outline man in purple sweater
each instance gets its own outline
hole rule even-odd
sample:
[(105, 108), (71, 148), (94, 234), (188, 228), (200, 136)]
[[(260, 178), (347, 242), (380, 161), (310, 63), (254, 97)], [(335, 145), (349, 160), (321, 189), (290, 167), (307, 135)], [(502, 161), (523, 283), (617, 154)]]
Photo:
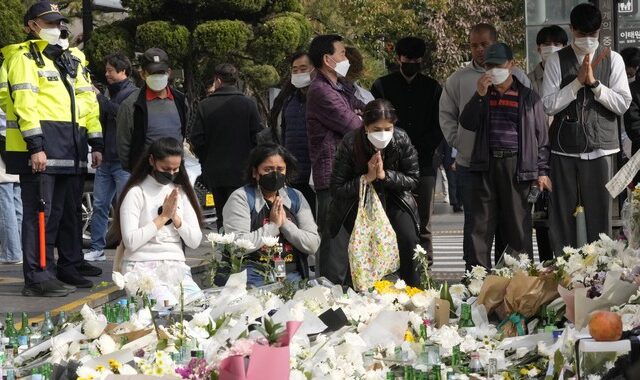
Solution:
[(311, 161), (314, 186), (316, 192), (317, 208), (317, 223), (322, 240), (316, 260), (320, 274), (335, 278), (336, 271), (346, 275), (346, 268), (335, 268), (336, 260), (332, 260), (330, 255), (335, 254), (340, 251), (346, 255), (346, 249), (341, 250), (331, 246), (332, 241), (326, 221), (331, 201), (330, 180), (336, 148), (346, 133), (362, 126), (362, 120), (359, 114), (364, 107), (363, 103), (355, 97), (355, 87), (344, 79), (349, 67), (349, 62), (345, 55), (345, 47), (339, 35), (322, 35), (314, 38), (309, 49), (309, 56), (317, 71), (316, 76), (309, 87), (307, 94), (307, 110), (306, 115), (309, 143), (309, 153)]

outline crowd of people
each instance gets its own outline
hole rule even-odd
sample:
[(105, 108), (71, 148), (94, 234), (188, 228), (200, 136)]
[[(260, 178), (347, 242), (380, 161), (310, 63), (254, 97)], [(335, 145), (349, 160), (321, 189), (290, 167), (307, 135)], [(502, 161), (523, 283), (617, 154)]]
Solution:
[[(420, 273), (412, 252), (420, 244), (431, 258), (434, 254), (431, 226), (437, 173), (442, 169), (449, 184), (448, 199), (454, 211), (464, 211), (463, 255), (467, 268), (478, 265), (490, 268), (492, 245), (500, 253), (507, 247), (533, 257), (532, 208), (540, 206), (540, 193), (549, 203), (549, 228), (536, 228), (541, 261), (562, 253), (563, 247), (577, 244), (575, 208), (584, 204), (587, 241), (597, 240), (600, 233), (611, 234), (612, 201), (605, 188), (613, 172), (622, 137), (618, 122), (621, 116), (634, 154), (640, 147), (640, 85), (635, 80), (640, 62), (640, 48), (627, 48), (619, 54), (597, 42), (603, 18), (595, 5), (579, 4), (570, 12), (571, 39), (560, 26), (542, 27), (535, 42), (542, 61), (528, 75), (516, 65), (511, 47), (501, 42), (494, 26), (482, 22), (469, 29), (470, 62), (441, 83), (422, 73), (427, 47), (422, 39), (409, 36), (396, 41), (394, 70), (374, 81), (370, 91), (359, 84), (364, 67), (362, 54), (337, 35), (316, 35), (306, 51), (293, 53), (289, 61), (290, 78), (275, 100), (267, 121), (263, 121), (255, 102), (241, 91), (238, 69), (229, 63), (217, 65), (207, 94), (190, 113), (185, 95), (171, 85), (170, 57), (161, 48), (150, 48), (139, 58), (143, 84), (138, 88), (130, 78), (133, 69), (129, 58), (117, 51), (105, 58), (107, 89), (103, 94), (91, 85), (84, 55), (65, 40), (64, 18), (55, 5), (44, 1), (31, 6), (24, 18), (27, 41), (4, 48), (0, 80), (0, 107), (6, 114), (0, 165), (0, 262), (24, 265), (24, 296), (63, 296), (94, 283), (84, 277), (99, 275), (101, 270), (88, 262), (104, 260), (109, 209), (115, 201), (115, 230), (121, 243), (116, 253), (116, 271), (153, 270), (163, 263), (181, 266), (190, 277), (184, 254), (185, 246), (196, 248), (202, 240), (200, 208), (184, 166), (185, 146), (200, 160), (203, 182), (214, 195), (218, 229), (251, 241), (250, 259), (245, 264), (250, 284), (258, 286), (264, 282), (256, 263), (269, 259), (260, 243), (265, 236), (279, 237), (288, 279), (309, 278), (311, 261), (315, 273), (339, 284), (351, 284), (348, 244), (356, 220), (360, 184), (372, 185), (395, 232), (400, 259), (399, 276), (410, 285), (419, 285)], [(83, 254), (80, 220), (82, 181), (89, 156), (96, 171), (90, 249)], [(45, 213), (45, 240), (39, 239), (38, 214)], [(197, 292), (197, 285), (190, 280), (187, 288)]]

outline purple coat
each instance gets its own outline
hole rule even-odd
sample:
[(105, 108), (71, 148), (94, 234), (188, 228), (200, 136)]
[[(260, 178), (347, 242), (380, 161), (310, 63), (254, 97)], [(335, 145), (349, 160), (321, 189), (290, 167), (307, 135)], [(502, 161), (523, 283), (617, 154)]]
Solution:
[(354, 96), (355, 88), (349, 83), (341, 79), (336, 86), (319, 71), (307, 90), (306, 114), (307, 130), (309, 142), (309, 154), (311, 161), (315, 190), (324, 190), (329, 188), (333, 163), (337, 147), (345, 134), (360, 127), (362, 123), (361, 117), (354, 111), (364, 109), (364, 104)]

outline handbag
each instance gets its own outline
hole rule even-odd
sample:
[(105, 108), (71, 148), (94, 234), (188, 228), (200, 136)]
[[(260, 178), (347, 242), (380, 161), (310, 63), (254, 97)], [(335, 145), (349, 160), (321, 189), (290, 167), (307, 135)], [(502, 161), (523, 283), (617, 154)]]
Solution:
[(361, 176), (360, 180), (358, 209), (353, 231), (349, 240), (348, 253), (354, 289), (362, 291), (372, 287), (374, 283), (389, 274), (398, 270), (400, 265), (399, 252), (397, 244), (396, 234), (391, 225), (384, 209), (373, 186), (369, 184)]

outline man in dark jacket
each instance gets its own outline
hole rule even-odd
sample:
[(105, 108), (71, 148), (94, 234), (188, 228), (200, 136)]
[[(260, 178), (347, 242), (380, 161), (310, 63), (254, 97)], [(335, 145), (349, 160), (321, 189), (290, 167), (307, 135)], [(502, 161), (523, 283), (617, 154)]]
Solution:
[(110, 207), (115, 196), (121, 193), (129, 177), (129, 173), (123, 169), (117, 154), (116, 135), (117, 130), (116, 123), (116, 117), (121, 103), (138, 88), (129, 79), (131, 68), (131, 63), (127, 57), (122, 54), (118, 53), (110, 55), (105, 58), (105, 75), (108, 86), (108, 97), (101, 94), (97, 95), (100, 106), (100, 122), (103, 127), (104, 151), (102, 164), (96, 170), (94, 182), (93, 201), (93, 213), (91, 219), (91, 244), (88, 251), (83, 255), (86, 261), (102, 261), (107, 260), (104, 251), (106, 244), (107, 224)]
[(512, 75), (513, 57), (511, 49), (505, 43), (496, 43), (485, 51), (485, 63), (487, 71), (478, 81), (476, 93), (466, 105), (460, 117), (461, 127), (476, 134), (470, 163), (471, 187), (475, 189), (471, 212), (474, 219), (473, 252), (464, 252), (467, 270), (476, 265), (491, 268), (490, 254), (496, 227), (502, 232), (505, 243), (517, 252), (525, 252), (533, 259), (531, 209), (527, 199), (532, 185), (551, 191), (551, 183), (548, 177), (548, 164), (549, 152), (547, 128), (542, 104), (538, 95)]
[(281, 116), (282, 144), (297, 160), (296, 176), (292, 181), (291, 186), (301, 191), (311, 207), (312, 212), (315, 217), (315, 194), (309, 183), (311, 171), (311, 164), (309, 156), (309, 143), (307, 134), (306, 113), (306, 94), (314, 73), (314, 68), (306, 52), (297, 52), (291, 58), (291, 84), (295, 87), (295, 91), (286, 99), (282, 108)]
[(332, 241), (329, 230), (330, 226), (327, 222), (331, 204), (330, 179), (337, 147), (344, 136), (349, 132), (362, 126), (362, 118), (358, 115), (364, 107), (363, 103), (355, 97), (355, 87), (345, 80), (349, 67), (349, 62), (346, 56), (346, 50), (341, 37), (337, 35), (321, 35), (314, 38), (310, 45), (309, 56), (317, 72), (307, 92), (307, 105), (306, 116), (309, 147), (317, 205), (317, 213), (316, 218), (321, 238), (321, 243), (316, 259), (321, 276), (323, 272), (322, 266), (331, 261), (332, 252), (343, 249), (347, 247), (331, 247)]
[(131, 172), (148, 146), (154, 141), (162, 137), (171, 137), (183, 142), (186, 130), (188, 110), (184, 94), (167, 84), (171, 73), (168, 55), (162, 50), (158, 48), (150, 48), (142, 55), (142, 76), (146, 83), (140, 90), (134, 90), (127, 99), (122, 102), (116, 118), (117, 130), (118, 156), (124, 169)]
[(218, 230), (223, 227), (223, 208), (232, 192), (246, 183), (243, 176), (249, 154), (256, 144), (256, 135), (262, 128), (260, 117), (256, 103), (245, 95), (237, 88), (238, 72), (233, 65), (224, 63), (217, 66), (214, 73), (214, 92), (205, 99), (199, 103), (195, 121), (190, 136), (190, 140), (195, 154), (199, 159), (206, 184), (213, 194), (216, 209)]
[(399, 40), (396, 45), (397, 60), (401, 69), (376, 80), (371, 90), (374, 97), (388, 99), (398, 112), (398, 121), (397, 126), (405, 130), (409, 136), (419, 155), (420, 174), (420, 181), (416, 190), (420, 219), (420, 229), (421, 241), (429, 256), (433, 256), (433, 248), (430, 221), (433, 209), (433, 202), (436, 179), (436, 171), (433, 162), (434, 155), (443, 137), (439, 124), (439, 101), (442, 89), (437, 81), (420, 73), (423, 57), (426, 51), (426, 44), (422, 39), (415, 37), (406, 37)]

